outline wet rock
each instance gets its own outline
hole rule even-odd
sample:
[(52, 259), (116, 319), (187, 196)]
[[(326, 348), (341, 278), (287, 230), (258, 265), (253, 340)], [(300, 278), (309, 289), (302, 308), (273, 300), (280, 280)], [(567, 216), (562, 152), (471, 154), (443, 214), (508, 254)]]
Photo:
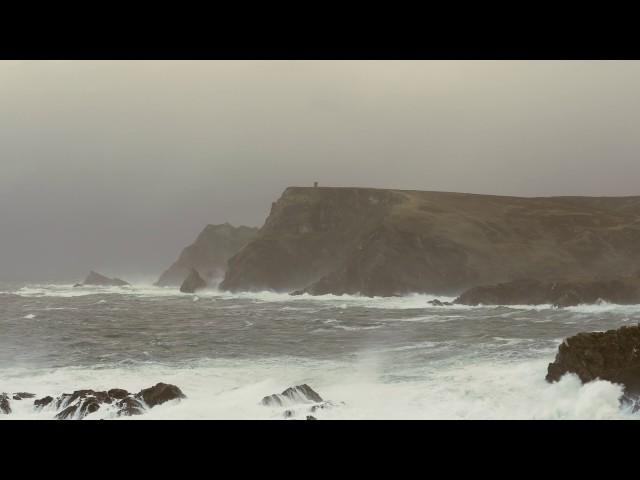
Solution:
[(207, 284), (206, 282), (199, 274), (195, 269), (191, 269), (190, 273), (185, 279), (180, 287), (180, 291), (184, 293), (193, 293), (199, 290), (206, 288)]
[(174, 385), (162, 383), (159, 383), (154, 386), (140, 391), (136, 396), (136, 398), (142, 399), (149, 408), (156, 406), (171, 400), (186, 398), (182, 391), (178, 387)]
[(91, 271), (82, 284), (77, 284), (73, 286), (89, 285), (96, 286), (126, 286), (130, 283), (117, 278), (110, 278), (100, 274), (94, 271)]
[[(322, 402), (312, 406), (309, 410), (312, 414), (313, 413), (319, 410), (322, 410), (335, 407), (338, 405), (330, 401), (324, 401)], [(340, 402), (341, 405), (345, 404), (342, 402)]]
[(453, 305), (451, 302), (441, 301), (439, 299), (435, 299), (428, 302), (426, 302), (433, 306), (449, 306)]
[(280, 394), (274, 394), (264, 397), (261, 401), (262, 405), (269, 406), (282, 406), (288, 403), (308, 403), (321, 402), (323, 401), (322, 397), (309, 386), (306, 384), (295, 386), (287, 389)]
[(74, 288), (81, 287), (84, 285), (81, 283), (77, 283), (73, 285)]
[(145, 409), (140, 401), (132, 397), (125, 397), (117, 402), (116, 405), (118, 408), (117, 416), (128, 416), (139, 415), (143, 413)]
[(33, 398), (35, 397), (35, 394), (26, 392), (18, 392), (13, 394), (13, 400), (19, 400)]
[(618, 329), (604, 332), (580, 333), (567, 339), (560, 345), (554, 362), (549, 364), (546, 380), (550, 382), (557, 382), (565, 373), (575, 373), (583, 383), (600, 379), (623, 385), (625, 393), (631, 399), (640, 396), (640, 326), (626, 326)]
[(107, 391), (97, 391), (86, 389), (63, 394), (56, 398), (49, 396), (34, 401), (34, 405), (37, 409), (53, 403), (56, 410), (60, 410), (54, 417), (58, 419), (81, 419), (99, 410), (105, 405), (112, 405), (117, 416), (123, 416), (140, 415), (148, 409), (173, 399), (186, 397), (179, 388), (174, 385), (159, 383), (155, 386), (142, 390), (135, 395), (123, 389), (111, 389)]
[(10, 414), (11, 412), (9, 397), (6, 393), (2, 393), (1, 395), (0, 393), (0, 413), (5, 414)]
[(317, 420), (317, 418), (313, 416), (309, 415), (307, 415), (306, 418), (306, 420)]
[(113, 400), (105, 391), (79, 390), (69, 394), (62, 394), (56, 401), (56, 409), (64, 408), (56, 416), (57, 419), (82, 418), (98, 410), (103, 403), (111, 404)]
[(128, 396), (130, 395), (129, 392), (123, 389), (112, 389), (107, 392), (108, 396), (114, 399), (123, 399)]
[(34, 402), (34, 407), (39, 408), (45, 407), (46, 406), (50, 404), (54, 401), (53, 397), (49, 396), (47, 396), (40, 399), (36, 399)]
[(160, 277), (155, 285), (160, 286), (180, 286), (192, 268), (198, 270), (205, 279), (213, 279), (222, 277), (227, 267), (227, 261), (247, 244), (256, 235), (258, 228), (242, 226), (234, 227), (228, 223), (217, 225), (207, 225), (197, 238), (194, 243), (183, 249), (179, 257)]

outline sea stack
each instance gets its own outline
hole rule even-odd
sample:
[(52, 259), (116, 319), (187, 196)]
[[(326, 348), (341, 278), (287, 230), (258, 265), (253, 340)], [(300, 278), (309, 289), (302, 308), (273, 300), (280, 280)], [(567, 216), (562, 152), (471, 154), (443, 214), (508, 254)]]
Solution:
[(160, 286), (179, 286), (193, 269), (197, 269), (208, 282), (216, 278), (222, 278), (226, 270), (228, 259), (244, 247), (257, 233), (258, 228), (242, 226), (235, 227), (228, 223), (217, 225), (207, 225), (198, 236), (193, 244), (183, 249), (178, 259), (160, 276), (155, 285)]
[(91, 271), (82, 284), (77, 284), (73, 286), (82, 286), (86, 285), (97, 286), (126, 286), (131, 284), (123, 280), (116, 278), (110, 278), (100, 274), (94, 271)]
[(190, 273), (185, 279), (180, 287), (180, 291), (184, 293), (194, 293), (198, 290), (206, 288), (207, 284), (206, 282), (195, 269), (191, 269)]

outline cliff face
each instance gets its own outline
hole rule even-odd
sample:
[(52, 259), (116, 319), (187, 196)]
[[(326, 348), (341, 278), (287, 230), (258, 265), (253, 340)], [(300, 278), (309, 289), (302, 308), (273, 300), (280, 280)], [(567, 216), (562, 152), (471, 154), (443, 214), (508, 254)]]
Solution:
[(342, 293), (385, 296), (415, 292), (455, 294), (475, 285), (504, 282), (522, 278), (552, 279), (569, 275), (623, 275), (635, 272), (640, 266), (640, 197), (571, 197), (523, 198), (441, 192), (429, 192), (350, 188), (310, 188), (292, 187), (285, 190), (257, 235), (244, 249), (229, 260), (229, 268), (220, 287), (231, 290), (254, 290), (269, 289), (279, 291), (302, 289), (313, 294)]
[(178, 259), (160, 277), (155, 284), (159, 286), (172, 286), (181, 285), (192, 269), (196, 270), (200, 276), (206, 280), (214, 278), (221, 278), (226, 269), (228, 259), (245, 246), (257, 233), (258, 229), (244, 226), (234, 227), (229, 223), (217, 225), (208, 225), (198, 236), (195, 242), (183, 250)]

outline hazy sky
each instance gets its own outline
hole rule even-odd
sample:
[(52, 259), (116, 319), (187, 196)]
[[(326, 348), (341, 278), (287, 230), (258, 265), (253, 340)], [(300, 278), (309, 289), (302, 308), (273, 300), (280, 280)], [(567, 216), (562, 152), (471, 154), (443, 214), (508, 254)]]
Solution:
[(0, 61), (0, 280), (80, 280), (92, 268), (108, 274), (157, 276), (207, 223), (261, 225), (272, 203), (288, 185), (331, 185), (455, 191), (515, 195), (640, 195), (640, 62), (564, 61), (121, 61)]

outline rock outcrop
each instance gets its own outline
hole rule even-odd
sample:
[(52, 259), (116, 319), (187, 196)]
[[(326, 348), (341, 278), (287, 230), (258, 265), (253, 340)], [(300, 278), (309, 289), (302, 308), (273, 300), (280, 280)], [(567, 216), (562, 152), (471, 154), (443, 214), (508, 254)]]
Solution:
[(207, 287), (207, 283), (199, 274), (195, 269), (192, 269), (181, 285), (179, 290), (184, 293), (193, 293), (198, 290), (203, 289)]
[(74, 287), (85, 286), (126, 286), (131, 284), (123, 280), (116, 278), (110, 278), (100, 274), (94, 271), (91, 271), (82, 284), (75, 284)]
[(609, 330), (605, 332), (580, 333), (565, 340), (560, 346), (554, 362), (549, 364), (546, 380), (550, 382), (558, 381), (565, 373), (575, 373), (584, 383), (599, 379), (623, 385), (625, 394), (630, 397), (638, 397), (640, 393), (640, 326), (626, 326), (616, 330)]
[(455, 303), (467, 305), (526, 305), (549, 304), (558, 307), (564, 307), (582, 304), (591, 304), (601, 301), (619, 304), (640, 304), (640, 276), (631, 276), (609, 279), (593, 279), (569, 280), (554, 282), (547, 282), (535, 280), (521, 280), (493, 285), (475, 287), (466, 291), (456, 299)]
[(295, 386), (287, 389), (280, 394), (274, 394), (264, 397), (261, 401), (262, 405), (269, 406), (280, 406), (298, 403), (314, 403), (323, 401), (322, 397), (309, 386), (306, 384)]
[(258, 228), (242, 226), (236, 227), (226, 223), (219, 225), (208, 225), (198, 236), (193, 244), (183, 249), (179, 257), (160, 277), (156, 283), (157, 286), (176, 286), (180, 285), (193, 268), (207, 281), (217, 278), (222, 278), (227, 267), (227, 260), (238, 252), (256, 235)]
[(365, 188), (289, 187), (272, 207), (270, 214), (254, 239), (229, 260), (228, 268), (220, 288), (232, 291), (270, 290), (314, 294), (358, 294), (370, 296), (390, 296), (414, 292), (453, 295), (477, 285), (508, 282), (521, 278), (548, 281), (566, 277), (623, 276), (635, 272), (640, 264), (640, 197), (569, 197), (525, 198), (455, 193), (369, 189)]
[[(297, 408), (287, 408), (282, 412), (282, 416), (286, 419), (290, 419), (302, 414), (309, 420), (316, 420), (315, 416), (307, 414), (335, 407), (339, 405), (333, 402), (325, 400), (307, 384), (300, 385), (288, 388), (280, 394), (273, 394), (265, 397), (261, 400), (261, 404), (268, 407), (289, 407), (294, 406)], [(341, 401), (340, 404), (345, 404)]]
[(11, 413), (11, 409), (9, 400), (9, 396), (5, 393), (1, 393), (3, 394), (0, 394), (0, 413), (5, 414), (9, 414)]
[(34, 398), (36, 394), (25, 392), (18, 392), (13, 394), (12, 398), (14, 399), (12, 400), (20, 400)]
[(137, 398), (142, 399), (147, 407), (152, 408), (171, 400), (186, 398), (180, 389), (174, 385), (162, 383), (155, 384), (155, 386), (141, 390), (136, 396)]
[(63, 394), (56, 398), (49, 396), (34, 401), (34, 407), (41, 409), (49, 405), (53, 404), (58, 412), (55, 416), (56, 419), (81, 419), (98, 410), (105, 405), (111, 405), (115, 410), (117, 416), (123, 416), (140, 415), (147, 410), (170, 400), (186, 398), (177, 386), (163, 383), (159, 383), (152, 387), (144, 389), (136, 394), (132, 394), (122, 389), (112, 389), (107, 391), (77, 390), (70, 394)]

